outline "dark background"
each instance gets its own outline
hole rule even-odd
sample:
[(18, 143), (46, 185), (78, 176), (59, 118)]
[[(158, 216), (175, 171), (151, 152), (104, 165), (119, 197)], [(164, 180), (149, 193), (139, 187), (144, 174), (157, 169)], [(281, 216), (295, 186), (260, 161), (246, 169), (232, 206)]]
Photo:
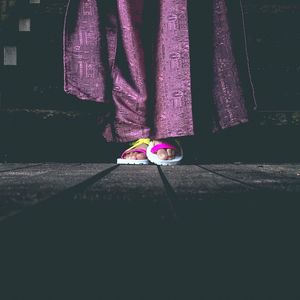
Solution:
[[(81, 101), (63, 91), (62, 31), (64, 16), (67, 0), (41, 0), (39, 4), (30, 4), (28, 0), (0, 0), (0, 47), (17, 46), (17, 66), (3, 66), (4, 53), (2, 49), (0, 59), (0, 130), (2, 145), (0, 152), (0, 161), (17, 160), (96, 160), (104, 157), (109, 160), (115, 155), (101, 137), (101, 116), (106, 109), (100, 104)], [(213, 137), (206, 133), (202, 136), (208, 148), (203, 150), (199, 149), (191, 156), (209, 159), (209, 152), (213, 159), (220, 158), (210, 151), (225, 141), (233, 147), (227, 150), (229, 156), (224, 156), (225, 161), (230, 157), (236, 160), (244, 158), (234, 151), (236, 141), (240, 144), (245, 135), (249, 137), (248, 142), (252, 148), (254, 143), (271, 139), (264, 148), (245, 157), (249, 159), (273, 159), (272, 153), (281, 149), (274, 159), (286, 160), (297, 157), (297, 144), (290, 144), (299, 132), (300, 112), (300, 2), (293, 0), (243, 0), (249, 54), (258, 105), (258, 109), (250, 126), (230, 130)], [(31, 18), (31, 28), (30, 32), (18, 32), (19, 18)], [(296, 153), (282, 153), (287, 148)], [(193, 39), (197, 38), (193, 32)]]

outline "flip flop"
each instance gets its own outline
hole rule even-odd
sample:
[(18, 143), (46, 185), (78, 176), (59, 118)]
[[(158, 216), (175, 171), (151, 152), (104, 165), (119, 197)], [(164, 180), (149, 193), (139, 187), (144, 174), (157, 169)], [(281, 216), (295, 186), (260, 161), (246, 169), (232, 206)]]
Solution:
[(139, 160), (129, 159), (125, 159), (124, 156), (129, 153), (136, 152), (142, 153), (146, 154), (146, 149), (140, 148), (136, 148), (142, 144), (146, 144), (149, 145), (150, 141), (150, 139), (148, 138), (142, 138), (129, 144), (132, 146), (131, 147), (125, 150), (121, 155), (121, 157), (117, 159), (117, 164), (121, 164), (138, 165), (140, 164), (144, 165), (149, 164), (149, 160), (147, 159)]
[[(183, 158), (183, 150), (178, 140), (174, 139), (176, 140), (174, 140), (177, 145), (177, 147), (171, 144), (167, 143), (160, 143), (154, 146), (152, 141), (150, 142), (148, 147), (147, 148), (147, 157), (149, 161), (157, 165), (175, 165), (180, 164), (180, 163)], [(167, 160), (162, 160), (158, 158), (157, 151), (161, 149), (170, 149), (177, 150), (179, 153), (173, 158), (175, 159)]]

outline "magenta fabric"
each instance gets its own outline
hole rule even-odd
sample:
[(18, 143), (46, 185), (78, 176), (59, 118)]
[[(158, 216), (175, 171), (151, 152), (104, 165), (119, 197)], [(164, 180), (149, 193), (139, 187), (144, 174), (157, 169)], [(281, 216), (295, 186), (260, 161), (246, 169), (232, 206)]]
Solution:
[[(187, 5), (187, 0), (69, 0), (65, 17), (64, 34), (64, 91), (80, 99), (113, 104), (114, 113), (103, 134), (107, 141), (127, 142), (146, 137), (158, 139), (194, 135), (194, 125), (191, 89), (189, 29)], [(213, 102), (215, 110), (214, 121), (214, 130), (227, 128), (249, 121), (240, 77), (232, 47), (231, 29), (229, 24), (226, 0), (213, 0), (213, 94)]]
[(178, 149), (174, 146), (170, 144), (166, 143), (162, 143), (158, 144), (152, 147), (151, 150), (152, 153), (156, 153), (158, 150), (163, 149), (170, 149), (174, 150)]
[[(237, 64), (236, 58), (234, 54), (232, 40), (232, 31), (229, 20), (228, 12), (227, 1), (223, 0), (213, 0), (213, 45), (214, 49), (213, 58), (213, 86), (212, 90), (213, 96), (215, 115), (215, 126), (213, 130), (216, 131), (234, 126), (239, 124), (249, 122), (248, 113), (246, 107), (246, 103), (245, 96), (243, 92), (241, 80)], [(244, 39), (238, 42), (243, 43)], [(248, 78), (249, 82), (252, 78)]]

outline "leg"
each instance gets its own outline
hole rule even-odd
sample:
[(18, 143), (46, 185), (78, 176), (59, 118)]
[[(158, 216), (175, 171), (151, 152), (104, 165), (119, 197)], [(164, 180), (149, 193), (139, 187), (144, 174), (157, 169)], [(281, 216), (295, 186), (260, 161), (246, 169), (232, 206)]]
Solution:
[[(160, 5), (160, 18), (157, 32), (159, 33), (156, 38), (156, 46), (154, 55), (155, 59), (155, 70), (154, 74), (156, 74), (155, 87), (154, 119), (153, 130), (154, 145), (167, 142), (173, 142), (167, 138), (194, 135), (192, 111), (190, 64), (190, 55), (188, 21), (187, 4), (187, 0), (163, 0)], [(171, 149), (160, 149), (157, 153), (159, 159), (173, 159), (175, 155), (175, 150)]]
[(147, 107), (148, 93), (146, 81), (145, 53), (143, 41), (143, 34), (145, 23), (143, 16), (144, 10), (144, 0), (118, 0), (116, 3), (116, 13), (118, 17), (118, 46), (116, 58), (112, 70), (113, 85), (112, 94), (115, 110), (112, 121), (108, 125), (104, 134), (106, 140), (118, 142), (127, 142), (143, 138), (149, 137), (150, 129), (147, 123)]
[(188, 136), (194, 134), (192, 111), (190, 64), (190, 55), (187, 4), (187, 0), (162, 0), (160, 4), (159, 20), (157, 22), (157, 30), (158, 34), (155, 38), (154, 57), (154, 99), (153, 124), (152, 138), (158, 140), (173, 137)]
[(186, 0), (153, 0), (149, 2), (141, 0), (117, 0), (120, 27), (117, 59), (113, 71), (114, 84), (113, 95), (115, 106), (115, 118), (110, 130), (113, 140), (123, 142), (131, 141), (138, 138), (149, 136), (156, 139), (193, 135), (190, 67), (188, 25), (187, 6)]
[[(119, 20), (122, 30), (118, 36), (122, 37), (114, 70), (115, 86), (113, 90), (113, 95), (116, 111), (114, 120), (107, 131), (115, 141), (126, 142), (151, 135), (157, 139), (154, 143), (164, 142), (164, 138), (192, 135), (193, 129), (191, 94), (188, 25), (186, 0), (166, 0), (160, 1), (154, 0), (150, 3), (138, 0), (133, 1), (121, 0), (118, 3)], [(162, 149), (158, 151), (159, 159), (172, 159), (176, 152), (171, 149)], [(128, 158), (132, 159), (142, 157), (142, 153), (129, 153)]]

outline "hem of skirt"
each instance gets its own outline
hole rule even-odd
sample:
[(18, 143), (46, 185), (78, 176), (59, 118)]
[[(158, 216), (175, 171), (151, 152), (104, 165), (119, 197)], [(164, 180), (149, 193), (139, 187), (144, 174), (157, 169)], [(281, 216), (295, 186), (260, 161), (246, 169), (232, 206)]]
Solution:
[(64, 92), (67, 94), (74, 96), (80, 100), (87, 101), (91, 101), (99, 103), (103, 103), (108, 104), (109, 102), (108, 100), (102, 97), (94, 97), (82, 94), (82, 92), (74, 90), (74, 89), (66, 87), (64, 87)]
[(145, 133), (145, 130), (139, 132), (138, 134), (135, 130), (135, 132), (136, 133), (125, 136), (119, 137), (113, 137), (110, 130), (106, 129), (103, 134), (104, 139), (108, 142), (125, 143), (131, 142), (141, 138), (146, 138), (155, 139), (160, 140), (158, 139), (177, 138), (190, 136), (194, 136), (196, 134), (192, 131), (190, 132), (165, 134), (159, 135), (154, 135), (154, 136), (149, 133)]
[(134, 134), (132, 131), (131, 133), (127, 135), (119, 136), (108, 126), (109, 127), (106, 127), (102, 135), (106, 141), (106, 142), (123, 143), (127, 143), (135, 141), (141, 138), (149, 138), (150, 136), (150, 130), (145, 129), (139, 130), (134, 130)]
[(231, 128), (236, 126), (245, 124), (249, 122), (249, 120), (247, 117), (246, 119), (242, 119), (236, 122), (232, 123), (229, 125), (225, 126), (215, 127), (212, 129), (212, 133), (217, 133), (224, 130)]
[(177, 133), (179, 132), (171, 133), (164, 134), (160, 134), (150, 135), (151, 139), (155, 139), (157, 140), (171, 138), (177, 138), (181, 137), (194, 136), (195, 134), (193, 130), (191, 131), (183, 132)]

